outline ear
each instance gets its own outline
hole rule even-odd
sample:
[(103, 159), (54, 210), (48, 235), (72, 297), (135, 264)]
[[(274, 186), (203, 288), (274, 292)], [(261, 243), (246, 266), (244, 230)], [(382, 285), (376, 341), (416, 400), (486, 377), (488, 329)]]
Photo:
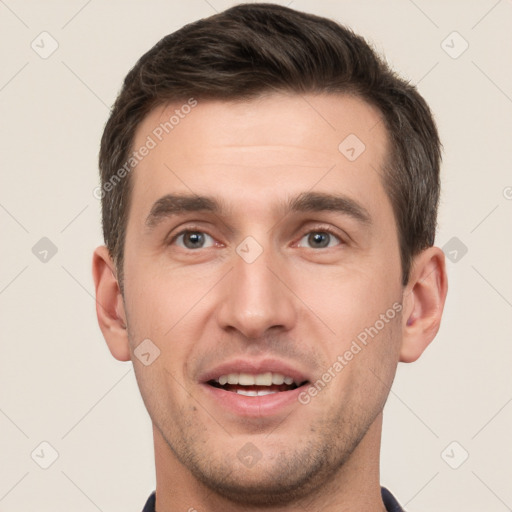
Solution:
[(408, 283), (404, 290), (403, 305), (403, 332), (400, 358), (400, 362), (411, 362), (416, 361), (438, 333), (448, 288), (444, 253), (437, 247), (430, 247), (419, 254), (414, 258)]
[(115, 272), (115, 267), (107, 249), (105, 246), (100, 246), (94, 251), (93, 258), (92, 270), (96, 294), (96, 311), (99, 325), (110, 351), (115, 358), (121, 361), (127, 361), (131, 359), (130, 354), (130, 350), (126, 325), (126, 318), (123, 299)]

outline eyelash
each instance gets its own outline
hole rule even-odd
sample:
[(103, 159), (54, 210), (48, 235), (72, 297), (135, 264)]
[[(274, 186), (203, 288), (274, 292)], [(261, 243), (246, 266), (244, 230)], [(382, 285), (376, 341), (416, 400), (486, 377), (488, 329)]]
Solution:
[[(342, 245), (346, 243), (339, 234), (335, 232), (332, 228), (325, 226), (318, 226), (314, 228), (304, 232), (300, 237), (296, 243), (299, 243), (302, 238), (307, 235), (313, 233), (327, 233), (335, 238), (339, 241), (338, 245)], [(182, 230), (173, 236), (167, 245), (173, 245), (179, 237), (188, 233), (199, 233), (206, 234), (214, 240), (216, 239), (202, 228), (194, 226), (190, 226)], [(191, 249), (185, 248), (185, 249), (193, 252), (200, 249)], [(328, 247), (325, 249), (332, 249), (332, 247)], [(318, 250), (313, 248), (309, 247), (309, 249)]]
[[(331, 228), (326, 226), (320, 226), (313, 229), (311, 229), (303, 233), (299, 239), (299, 243), (306, 235), (313, 233), (326, 233), (338, 240), (339, 244), (337, 245), (341, 245), (345, 243), (341, 236), (337, 233)], [(327, 247), (321, 249), (331, 249), (334, 247)], [(309, 247), (305, 247), (310, 249), (317, 250)]]

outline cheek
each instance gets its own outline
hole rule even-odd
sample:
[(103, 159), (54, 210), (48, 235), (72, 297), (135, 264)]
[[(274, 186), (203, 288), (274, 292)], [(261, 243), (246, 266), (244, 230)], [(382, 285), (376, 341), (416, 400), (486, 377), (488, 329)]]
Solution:
[(162, 338), (168, 338), (180, 325), (183, 318), (187, 319), (208, 289), (214, 282), (213, 275), (205, 270), (201, 271), (185, 272), (179, 268), (171, 268), (162, 261), (155, 262), (154, 258), (139, 254), (136, 259), (134, 250), (131, 257), (127, 257), (125, 264), (125, 294), (131, 330), (139, 336)]
[[(209, 297), (204, 295), (216, 284), (216, 273), (204, 271), (186, 272), (181, 269), (170, 269), (147, 262), (131, 265), (127, 264), (125, 293), (129, 335), (132, 352), (144, 340), (149, 339), (155, 346), (158, 357), (151, 366), (145, 367), (135, 360), (134, 364), (140, 367), (139, 372), (144, 389), (151, 395), (155, 389), (175, 390), (172, 395), (176, 398), (184, 392), (177, 382), (188, 387), (188, 363), (197, 351), (197, 341), (201, 340), (210, 307)], [(170, 393), (166, 390), (167, 402), (172, 398)]]
[[(141, 396), (148, 412), (153, 422), (161, 428), (167, 431), (172, 431), (177, 428), (177, 424), (173, 419), (178, 415), (185, 418), (189, 412), (184, 409), (194, 409), (194, 404), (189, 401), (182, 387), (178, 383), (178, 379), (172, 374), (176, 373), (168, 366), (163, 354), (149, 366), (145, 366), (134, 360), (134, 366), (137, 382)], [(169, 413), (174, 410), (173, 414)]]
[(401, 289), (398, 271), (386, 272), (382, 269), (368, 268), (368, 269), (352, 267), (348, 269), (336, 269), (328, 268), (320, 269), (311, 276), (304, 272), (297, 284), (297, 293), (308, 307), (329, 329), (332, 339), (337, 341), (337, 350), (341, 348), (378, 321), (380, 316), (391, 310), (385, 319), (394, 318), (396, 312), (392, 306), (401, 301)]

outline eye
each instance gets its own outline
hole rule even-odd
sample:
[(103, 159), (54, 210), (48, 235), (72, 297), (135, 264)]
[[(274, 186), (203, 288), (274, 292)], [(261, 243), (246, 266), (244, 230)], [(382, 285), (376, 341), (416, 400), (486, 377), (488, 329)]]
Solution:
[(215, 246), (215, 240), (209, 235), (201, 231), (197, 231), (185, 230), (178, 234), (174, 237), (171, 243), (176, 243), (180, 247), (187, 249), (198, 249)]
[(308, 233), (302, 237), (298, 244), (299, 247), (303, 247), (307, 244), (306, 246), (311, 248), (318, 249), (333, 247), (340, 244), (341, 240), (337, 236), (330, 232), (325, 230), (319, 230), (317, 231), (312, 231)]

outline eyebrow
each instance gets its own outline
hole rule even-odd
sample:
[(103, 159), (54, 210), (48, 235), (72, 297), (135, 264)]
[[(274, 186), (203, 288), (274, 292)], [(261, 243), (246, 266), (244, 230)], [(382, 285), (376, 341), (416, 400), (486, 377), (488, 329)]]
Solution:
[(354, 219), (362, 224), (371, 225), (371, 216), (368, 210), (355, 200), (343, 195), (314, 192), (303, 193), (296, 197), (291, 199), (288, 205), (288, 211), (311, 212), (331, 211), (344, 214)]
[[(305, 192), (289, 200), (285, 208), (286, 213), (295, 212), (314, 212), (331, 211), (344, 214), (365, 225), (371, 225), (371, 216), (368, 210), (355, 200), (343, 195), (315, 192)], [(190, 212), (209, 212), (220, 216), (225, 209), (218, 200), (209, 196), (174, 194), (167, 194), (156, 201), (153, 205), (150, 212), (145, 221), (146, 226), (151, 229), (156, 227), (160, 222), (169, 217), (183, 215)]]
[(147, 227), (152, 228), (156, 227), (160, 222), (166, 218), (184, 214), (190, 212), (208, 212), (220, 214), (222, 210), (220, 203), (212, 197), (193, 195), (179, 195), (167, 194), (156, 201), (153, 205), (145, 223)]

